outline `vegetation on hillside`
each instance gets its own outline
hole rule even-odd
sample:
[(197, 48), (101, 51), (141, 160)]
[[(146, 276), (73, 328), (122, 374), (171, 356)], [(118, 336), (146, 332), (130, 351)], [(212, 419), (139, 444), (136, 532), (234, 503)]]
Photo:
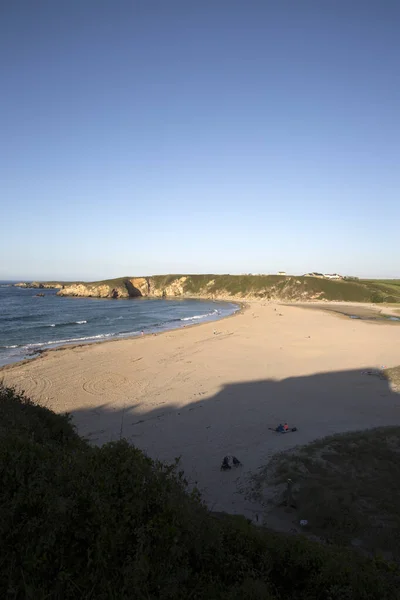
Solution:
[(322, 545), (300, 537), (278, 535), (253, 526), (240, 516), (217, 518), (204, 507), (197, 491), (188, 492), (184, 478), (177, 465), (169, 466), (152, 460), (123, 440), (100, 447), (91, 447), (75, 433), (68, 416), (60, 416), (35, 404), (11, 389), (0, 388), (0, 597), (11, 599), (108, 599), (170, 600), (174, 599), (333, 600), (391, 600), (399, 597), (397, 569), (380, 560), (367, 559), (355, 552)]
[(387, 368), (384, 372), (384, 376), (390, 384), (390, 385), (394, 391), (399, 392), (400, 390), (400, 366), (396, 366), (396, 367)]
[(253, 478), (261, 500), (266, 488), (276, 490), (280, 488), (283, 494), (289, 480), (293, 482), (291, 497), (295, 514), (290, 515), (294, 521), (308, 520), (307, 530), (330, 542), (346, 546), (353, 545), (371, 554), (389, 557), (398, 563), (400, 559), (400, 427), (382, 427), (365, 431), (334, 435), (277, 455)]

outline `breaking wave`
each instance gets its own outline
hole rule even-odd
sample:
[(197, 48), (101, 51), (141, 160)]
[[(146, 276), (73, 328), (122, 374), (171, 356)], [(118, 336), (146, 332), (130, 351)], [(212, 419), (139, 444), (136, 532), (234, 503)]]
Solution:
[(214, 315), (220, 314), (218, 310), (214, 310), (214, 311), (200, 315), (195, 315), (190, 317), (186, 317), (178, 320), (182, 321), (186, 321), (197, 320), (203, 319)]
[(73, 321), (62, 323), (54, 323), (47, 325), (50, 327), (64, 327), (79, 324), (86, 324), (87, 322), (87, 320), (81, 320), (79, 321)]

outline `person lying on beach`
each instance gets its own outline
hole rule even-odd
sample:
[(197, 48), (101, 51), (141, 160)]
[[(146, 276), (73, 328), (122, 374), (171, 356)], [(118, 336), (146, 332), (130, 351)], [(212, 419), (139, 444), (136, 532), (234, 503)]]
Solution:
[(280, 424), (275, 428), (269, 428), (270, 430), (281, 433), (293, 432), (297, 431), (297, 428), (295, 427), (289, 428), (288, 424), (286, 423), (282, 424), (284, 425)]

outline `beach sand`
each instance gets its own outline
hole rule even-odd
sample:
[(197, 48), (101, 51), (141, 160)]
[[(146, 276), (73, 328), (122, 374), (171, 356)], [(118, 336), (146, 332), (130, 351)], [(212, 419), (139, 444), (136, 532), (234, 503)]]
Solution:
[[(400, 424), (400, 396), (381, 378), (363, 374), (363, 370), (400, 365), (400, 327), (340, 317), (325, 311), (305, 309), (260, 301), (251, 303), (240, 314), (224, 320), (150, 336), (56, 350), (45, 353), (37, 359), (1, 369), (0, 376), (4, 383), (25, 391), (31, 398), (58, 412), (71, 412), (79, 432), (94, 443), (99, 444), (124, 437), (154, 458), (172, 462), (178, 456), (191, 485), (197, 485), (211, 510), (244, 514), (255, 521), (261, 517), (261, 507), (247, 497), (249, 475), (267, 462), (274, 453), (334, 433), (383, 425)], [(225, 454), (235, 454), (244, 466), (225, 472), (219, 469)], [(284, 421), (298, 428), (298, 432), (282, 435), (269, 430)]]

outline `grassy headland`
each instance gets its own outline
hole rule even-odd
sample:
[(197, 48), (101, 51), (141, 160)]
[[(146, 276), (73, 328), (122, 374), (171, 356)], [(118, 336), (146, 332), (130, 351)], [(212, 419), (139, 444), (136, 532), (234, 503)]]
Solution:
[(380, 303), (400, 303), (400, 280), (332, 280), (315, 277), (301, 276), (255, 275), (209, 275), (169, 275), (145, 277), (124, 277), (87, 283), (81, 282), (65, 284), (59, 292), (60, 295), (112, 297), (127, 297), (140, 295), (154, 297), (194, 296), (208, 298), (232, 298), (236, 299), (257, 298), (287, 301), (302, 301), (317, 300)]

